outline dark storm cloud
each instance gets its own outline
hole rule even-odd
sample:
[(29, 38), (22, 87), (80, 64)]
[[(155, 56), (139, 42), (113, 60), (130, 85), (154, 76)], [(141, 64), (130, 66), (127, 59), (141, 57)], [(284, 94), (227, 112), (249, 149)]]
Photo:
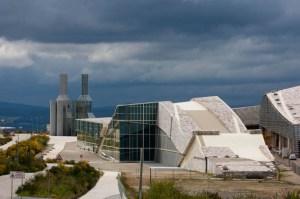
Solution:
[(70, 96), (75, 97), (79, 96), (79, 73), (86, 72), (91, 74), (91, 94), (97, 106), (139, 101), (174, 100), (185, 100), (196, 96), (219, 95), (232, 105), (257, 104), (264, 93), (273, 89), (282, 88), (299, 84), (300, 44), (300, 2), (296, 0), (287, 1), (273, 0), (228, 0), (224, 1), (216, 0), (109, 0), (105, 1), (79, 0), (1, 0), (0, 8), (0, 100), (21, 102), (46, 106), (50, 98), (55, 98), (57, 90), (58, 73), (67, 72), (70, 78)]
[(222, 38), (238, 34), (249, 34), (253, 32), (261, 33), (265, 34), (270, 33), (265, 31), (281, 28), (289, 24), (285, 21), (286, 11), (282, 1), (274, 0), (259, 1), (261, 0), (246, 1), (230, 0), (226, 1), (210, 0), (197, 0), (193, 1), (175, 0), (123, 0), (101, 1), (93, 1), (71, 0), (67, 1), (55, 0), (31, 0), (17, 1), (5, 0), (0, 2), (0, 17), (1, 35), (10, 39), (26, 39), (43, 42), (65, 42), (78, 43), (112, 41), (145, 41), (162, 40), (173, 38), (182, 38), (190, 36), (198, 38), (201, 37), (207, 38), (216, 37)]

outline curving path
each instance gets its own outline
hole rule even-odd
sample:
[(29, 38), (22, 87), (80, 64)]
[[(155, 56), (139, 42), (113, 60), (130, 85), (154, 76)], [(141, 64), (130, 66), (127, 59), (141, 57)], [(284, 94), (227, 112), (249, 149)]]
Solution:
[(31, 134), (14, 134), (16, 135), (12, 137), (12, 140), (4, 145), (0, 146), (0, 149), (5, 150), (9, 147), (15, 144), (16, 144), (16, 142), (18, 139), (19, 136), (19, 141), (23, 141), (29, 139), (31, 136)]
[(118, 184), (117, 175), (118, 177), (119, 172), (106, 171), (102, 171), (104, 172), (103, 176), (99, 179), (97, 183), (90, 191), (80, 198), (81, 199), (96, 199), (94, 198), (101, 199), (121, 199)]
[(77, 141), (77, 137), (75, 136), (49, 136), (50, 139), (49, 140), (48, 145), (53, 147), (44, 155), (43, 159), (45, 160), (49, 158), (50, 159), (55, 159), (59, 153), (63, 150), (66, 144), (67, 143), (71, 142), (75, 142)]

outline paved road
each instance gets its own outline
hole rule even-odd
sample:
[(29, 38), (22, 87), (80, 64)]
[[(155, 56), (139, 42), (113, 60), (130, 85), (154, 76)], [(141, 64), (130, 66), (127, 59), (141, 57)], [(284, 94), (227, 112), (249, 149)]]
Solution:
[[(276, 163), (277, 163), (280, 170), (282, 170), (282, 175), (281, 180), (284, 181), (288, 182), (293, 184), (300, 185), (300, 175), (298, 175), (292, 171), (291, 166), (290, 168), (288, 159), (283, 159), (276, 154), (273, 154), (275, 158)], [(296, 161), (300, 161), (299, 159)]]
[(0, 149), (5, 150), (9, 147), (15, 144), (16, 144), (16, 142), (18, 139), (19, 136), (19, 141), (23, 141), (28, 139), (32, 136), (29, 134), (15, 134), (15, 136), (13, 136), (12, 140), (4, 145), (0, 146)]
[(96, 185), (87, 193), (83, 196), (82, 195), (81, 199), (96, 199), (94, 198), (101, 199), (112, 198), (117, 199), (121, 199), (120, 194), (118, 186), (118, 179), (117, 181), (118, 172), (104, 171), (104, 175), (100, 178)]

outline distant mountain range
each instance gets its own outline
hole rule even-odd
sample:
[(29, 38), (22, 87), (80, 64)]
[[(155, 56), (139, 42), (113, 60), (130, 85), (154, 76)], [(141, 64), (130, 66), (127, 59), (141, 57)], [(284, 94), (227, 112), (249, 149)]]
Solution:
[[(0, 102), (0, 126), (10, 126), (30, 131), (31, 130), (42, 130), (46, 129), (46, 124), (49, 123), (49, 111), (48, 107), (34, 106), (15, 103), (4, 102)], [(96, 117), (107, 117), (111, 116), (114, 110), (114, 107), (96, 107), (92, 110)]]

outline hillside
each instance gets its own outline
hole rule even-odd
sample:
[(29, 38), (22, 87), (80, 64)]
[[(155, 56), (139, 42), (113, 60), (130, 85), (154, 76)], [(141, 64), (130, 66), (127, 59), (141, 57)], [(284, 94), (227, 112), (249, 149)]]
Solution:
[[(44, 107), (36, 106), (5, 102), (0, 102), (0, 126), (10, 126), (24, 129), (25, 130), (46, 130), (46, 125), (49, 121), (49, 111), (48, 107)], [(93, 111), (96, 117), (107, 117), (111, 116), (114, 110), (114, 107), (97, 107), (93, 109)]]
[(24, 129), (25, 130), (29, 130), (33, 129), (36, 130), (40, 130), (45, 129), (45, 125), (49, 119), (48, 110), (48, 108), (44, 107), (27, 105), (14, 103), (4, 102), (0, 102), (0, 126), (11, 126)]

